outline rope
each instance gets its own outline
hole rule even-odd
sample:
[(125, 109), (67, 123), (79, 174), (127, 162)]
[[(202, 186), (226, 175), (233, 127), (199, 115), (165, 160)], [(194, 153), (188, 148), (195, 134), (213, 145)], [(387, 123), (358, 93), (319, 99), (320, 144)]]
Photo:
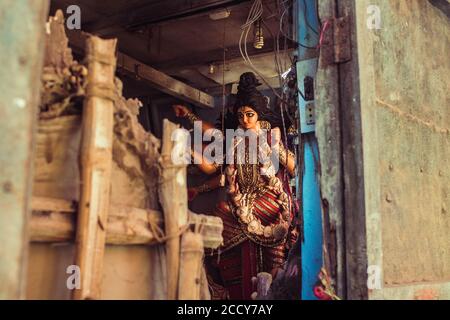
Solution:
[[(93, 82), (91, 83), (88, 82), (86, 90), (86, 98), (95, 97), (112, 101), (115, 101), (116, 89), (114, 84), (106, 84)], [(92, 63), (97, 63), (116, 68), (116, 58), (110, 54), (102, 54), (95, 51), (93, 52), (88, 52), (86, 55), (85, 60), (89, 66)]]
[(166, 236), (165, 233), (159, 225), (158, 221), (155, 218), (150, 212), (148, 212), (147, 219), (148, 224), (150, 230), (158, 243), (162, 243), (174, 238), (179, 237), (183, 234), (194, 224), (194, 233), (203, 234), (205, 227), (205, 222), (203, 219), (199, 222), (197, 221), (193, 223), (189, 222), (185, 225), (181, 226), (177, 231)]
[(158, 224), (150, 213), (148, 213), (147, 219), (149, 226), (150, 229), (155, 238), (158, 243), (162, 243), (166, 242), (166, 241), (174, 238), (179, 237), (188, 230), (190, 226), (189, 223), (183, 226), (179, 227), (178, 231), (175, 232), (165, 236), (165, 232), (160, 228)]
[(108, 54), (101, 54), (97, 52), (93, 53), (87, 53), (85, 59), (87, 62), (88, 63), (95, 62), (106, 65), (110, 66), (114, 66), (116, 65), (115, 61), (116, 61), (115, 57)]
[(88, 85), (86, 89), (86, 98), (96, 97), (99, 98), (112, 101), (115, 101), (116, 91), (115, 92), (116, 88), (112, 85), (109, 85), (97, 83), (88, 83)]

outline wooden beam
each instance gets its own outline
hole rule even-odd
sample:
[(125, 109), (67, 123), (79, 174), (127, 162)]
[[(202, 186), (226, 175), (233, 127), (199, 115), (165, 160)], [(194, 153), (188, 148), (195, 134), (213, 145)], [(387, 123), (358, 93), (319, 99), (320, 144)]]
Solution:
[(118, 52), (118, 68), (132, 75), (145, 81), (153, 87), (167, 94), (196, 105), (200, 107), (213, 108), (214, 106), (214, 98), (208, 94), (204, 92), (192, 87), (165, 74), (125, 54)]
[[(168, 72), (181, 67), (184, 68), (201, 66), (210, 63), (215, 63), (221, 65), (223, 62), (223, 48), (216, 49), (187, 56), (184, 58), (161, 62), (156, 64), (154, 68)], [(274, 39), (270, 38), (266, 38), (264, 47), (260, 49), (255, 49), (252, 44), (247, 46), (248, 56), (253, 57), (274, 52), (276, 43)], [(236, 59), (243, 59), (238, 45), (234, 46), (230, 46), (226, 48), (226, 59), (227, 63)], [(286, 41), (287, 48), (284, 48), (284, 39), (279, 39), (279, 48), (291, 51), (296, 48), (296, 44), (290, 40)]]
[(81, 288), (74, 291), (73, 295), (74, 299), (98, 299), (101, 295), (101, 283), (103, 275), (103, 257), (105, 242), (105, 230), (110, 200), (110, 183), (112, 164), (113, 116), (113, 100), (109, 97), (114, 87), (116, 40), (105, 40), (95, 37), (89, 37), (86, 43), (87, 51), (86, 51), (89, 73), (88, 77), (87, 96), (84, 102), (81, 157), (81, 176), (82, 180), (81, 195), (78, 214), (76, 244), (76, 255), (75, 264), (80, 267)]
[(27, 229), (30, 212), (30, 207), (29, 203), (33, 178), (34, 141), (37, 118), (37, 113), (40, 97), (41, 72), (43, 63), (45, 43), (45, 24), (49, 6), (49, 1), (2, 0), (0, 5), (0, 63), (2, 70), (0, 74), (0, 300), (24, 298), (26, 285), (25, 281), (27, 268), (26, 263), (28, 252), (28, 242)]
[[(330, 223), (330, 230), (323, 240), (330, 240), (326, 244), (330, 251), (331, 260), (330, 267), (331, 277), (336, 279), (336, 290), (339, 297), (346, 297), (345, 259), (344, 214), (343, 194), (344, 190), (343, 181), (342, 145), (339, 92), (339, 79), (338, 64), (327, 65), (323, 62), (325, 50), (321, 49), (320, 54), (320, 62), (316, 77), (316, 134), (320, 157), (320, 183), (324, 215), (328, 212)], [(322, 0), (317, 7), (322, 21), (335, 18), (336, 0)]]
[(336, 1), (337, 15), (341, 17), (347, 16), (349, 19), (351, 34), (350, 33), (352, 60), (338, 65), (339, 73), (339, 90), (341, 134), (343, 185), (343, 203), (345, 239), (346, 286), (347, 300), (367, 300), (369, 292), (367, 285), (368, 272), (367, 247), (366, 214), (364, 168), (362, 133), (360, 82), (359, 48), (357, 44), (356, 23), (356, 5), (354, 1)]
[[(30, 225), (30, 241), (35, 242), (73, 242), (75, 238), (75, 233), (76, 225), (75, 221), (77, 209), (77, 204), (66, 200), (40, 197), (33, 197), (32, 202), (33, 215)], [(162, 212), (155, 210), (147, 210), (114, 204), (110, 205), (106, 228), (106, 243), (116, 245), (157, 244), (158, 240), (149, 224), (151, 223), (157, 228), (161, 229), (163, 226)]]
[[(143, 80), (146, 83), (153, 88), (187, 102), (192, 103), (200, 107), (209, 108), (214, 108), (214, 97), (202, 91), (177, 80), (154, 68), (123, 53), (118, 52), (117, 59), (117, 69), (135, 78)], [(82, 55), (84, 51), (84, 47), (85, 39), (90, 35), (78, 31), (76, 32), (72, 31), (68, 33), (70, 45), (74, 52)]]
[[(161, 239), (155, 234), (155, 230), (161, 230), (163, 227), (163, 216), (162, 212), (156, 210), (136, 208), (112, 203), (109, 208), (108, 220), (106, 227), (106, 244), (111, 245), (154, 245), (160, 243)], [(32, 197), (32, 208), (33, 212), (30, 224), (30, 242), (58, 243), (65, 242), (73, 242), (75, 238), (77, 204), (63, 199), (59, 199), (42, 197)], [(198, 214), (189, 211), (189, 216), (188, 220), (190, 225), (202, 225), (201, 232), (205, 248), (217, 249), (222, 242), (222, 235), (223, 225), (221, 219), (217, 217)]]
[(77, 203), (73, 202), (63, 199), (50, 198), (42, 197), (32, 197), (31, 202), (31, 206), (33, 211), (42, 211), (61, 212), (65, 212), (69, 213), (77, 211)]

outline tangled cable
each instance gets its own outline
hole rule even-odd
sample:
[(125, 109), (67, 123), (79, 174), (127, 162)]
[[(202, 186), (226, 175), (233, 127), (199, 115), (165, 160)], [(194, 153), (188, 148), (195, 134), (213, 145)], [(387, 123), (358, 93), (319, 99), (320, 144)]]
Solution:
[(248, 35), (254, 23), (261, 19), (263, 14), (263, 7), (262, 0), (254, 0), (250, 10), (246, 21), (241, 27), (242, 30), (239, 41), (239, 47), (241, 55), (244, 60), (269, 88), (273, 91), (274, 95), (281, 99), (282, 99), (281, 95), (271, 86), (265, 78), (258, 70), (253, 63), (248, 53), (247, 47), (247, 43)]

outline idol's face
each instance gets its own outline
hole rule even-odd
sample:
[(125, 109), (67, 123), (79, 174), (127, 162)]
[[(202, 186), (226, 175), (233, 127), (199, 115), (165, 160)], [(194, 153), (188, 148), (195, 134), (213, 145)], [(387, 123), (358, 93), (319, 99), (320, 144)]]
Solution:
[(237, 113), (239, 122), (241, 126), (245, 129), (256, 129), (256, 125), (258, 120), (258, 114), (249, 106), (244, 106), (240, 108), (239, 108)]

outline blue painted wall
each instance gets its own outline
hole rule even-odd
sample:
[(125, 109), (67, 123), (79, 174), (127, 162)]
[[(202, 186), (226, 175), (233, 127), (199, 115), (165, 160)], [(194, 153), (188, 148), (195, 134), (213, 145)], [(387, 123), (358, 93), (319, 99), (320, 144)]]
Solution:
[[(314, 159), (319, 159), (317, 141), (314, 135), (314, 126), (302, 127), (302, 138), (304, 142), (308, 134), (308, 143), (305, 143), (304, 154), (304, 172), (302, 190), (302, 202), (304, 241), (302, 244), (302, 300), (317, 300), (313, 293), (313, 288), (318, 279), (318, 275), (322, 266), (322, 246), (323, 242), (322, 229), (322, 217), (320, 201), (319, 183), (317, 177), (317, 168)], [(298, 42), (307, 47), (316, 47), (319, 39), (319, 26), (315, 0), (297, 0), (295, 4), (297, 35)], [(297, 69), (297, 76), (300, 83), (307, 74), (307, 70), (312, 68), (316, 69), (317, 59), (313, 59), (300, 64), (306, 64), (306, 67)], [(299, 45), (298, 52), (299, 61), (305, 60), (307, 49)], [(299, 96), (299, 108), (304, 108), (305, 102), (301, 96)], [(305, 114), (304, 110), (300, 109), (300, 114)]]

